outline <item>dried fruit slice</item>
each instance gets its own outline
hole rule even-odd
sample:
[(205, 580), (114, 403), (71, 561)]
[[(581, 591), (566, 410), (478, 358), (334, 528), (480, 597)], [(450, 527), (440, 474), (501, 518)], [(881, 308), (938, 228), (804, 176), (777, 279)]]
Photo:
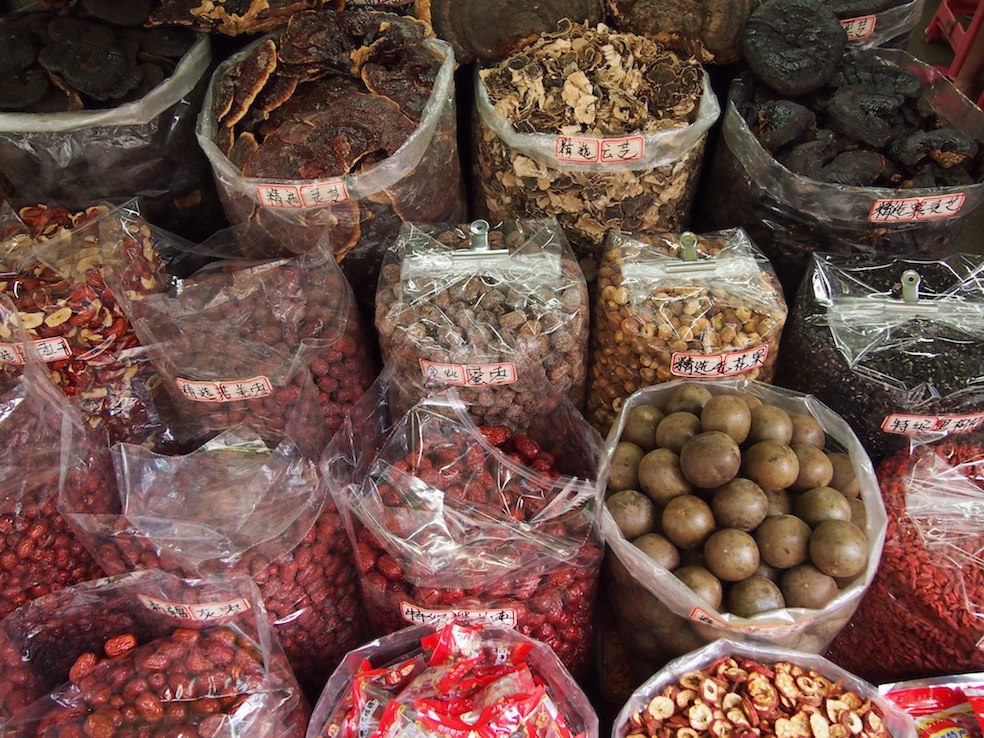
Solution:
[(254, 50), (251, 54), (229, 68), (218, 85), (213, 103), (213, 111), (217, 120), (227, 127), (237, 124), (248, 111), (253, 102), (272, 74), (277, 64), (276, 47), (272, 39), (267, 39)]
[(781, 95), (799, 95), (819, 89), (832, 78), (847, 45), (847, 35), (834, 13), (818, 0), (766, 0), (748, 17), (742, 46), (745, 58), (754, 75)]

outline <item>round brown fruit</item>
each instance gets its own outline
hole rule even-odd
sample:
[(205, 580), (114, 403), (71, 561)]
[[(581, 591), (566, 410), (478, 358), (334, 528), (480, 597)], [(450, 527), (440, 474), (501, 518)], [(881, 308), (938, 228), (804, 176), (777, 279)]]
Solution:
[(710, 507), (701, 499), (693, 495), (684, 495), (673, 499), (665, 507), (662, 514), (662, 526), (664, 535), (678, 547), (687, 549), (702, 545), (715, 529), (715, 521)]
[(809, 564), (801, 564), (783, 573), (780, 582), (780, 587), (787, 606), (815, 609), (823, 609), (840, 591), (835, 580), (815, 567)]
[(781, 515), (768, 518), (756, 529), (754, 537), (759, 548), (761, 559), (771, 565), (781, 569), (790, 568), (806, 561), (809, 555), (811, 529), (804, 521), (793, 515)]
[(734, 478), (741, 466), (742, 459), (740, 450), (736, 442), (728, 435), (719, 431), (710, 431), (701, 433), (687, 441), (680, 452), (680, 466), (684, 475), (693, 485), (703, 488), (713, 488), (724, 484)]
[(792, 501), (793, 507), (793, 513), (809, 525), (815, 527), (826, 520), (851, 520), (851, 507), (848, 500), (838, 491), (830, 487), (816, 487), (794, 497)]
[(680, 564), (679, 552), (675, 545), (667, 538), (657, 533), (647, 533), (632, 541), (633, 545), (639, 549), (651, 559), (660, 567), (669, 571), (675, 570)]
[(810, 559), (817, 568), (824, 573), (836, 578), (849, 578), (861, 573), (867, 562), (867, 542), (865, 534), (856, 526), (847, 520), (826, 520), (818, 525), (811, 536), (809, 544)]
[(661, 448), (649, 452), (643, 457), (638, 470), (640, 487), (657, 505), (664, 505), (674, 498), (691, 492), (693, 488), (681, 470), (680, 458), (673, 450)]
[(661, 420), (656, 430), (656, 442), (658, 447), (667, 448), (678, 454), (686, 442), (701, 432), (700, 421), (695, 414), (687, 412), (678, 412), (669, 414)]
[(772, 405), (762, 405), (751, 410), (751, 423), (747, 441), (754, 444), (759, 442), (768, 440), (777, 441), (784, 444), (789, 444), (791, 440), (793, 431), (793, 425), (789, 414), (780, 408)]
[(823, 449), (826, 441), (826, 435), (823, 429), (817, 420), (811, 416), (803, 413), (789, 413), (793, 428), (792, 437), (790, 441), (790, 445), (797, 444), (803, 444), (812, 446), (818, 449)]
[(646, 453), (639, 446), (633, 443), (622, 441), (617, 444), (612, 455), (608, 483), (608, 491), (615, 492), (628, 489), (639, 489), (639, 466)]
[(711, 397), (710, 391), (698, 384), (686, 384), (673, 391), (666, 403), (666, 413), (672, 413), (682, 411), (693, 413), (695, 416), (699, 416), (703, 407)]
[(760, 577), (751, 577), (731, 585), (728, 597), (728, 610), (735, 615), (746, 618), (765, 612), (783, 608), (785, 604), (782, 594), (778, 586), (768, 579)]
[(790, 495), (783, 489), (777, 490), (764, 490), (768, 500), (767, 518), (779, 515), (791, 514), (791, 504)]
[(634, 407), (629, 411), (620, 440), (634, 443), (645, 451), (649, 451), (656, 447), (656, 428), (665, 415), (659, 408), (652, 405), (642, 404)]
[(796, 455), (799, 468), (798, 476), (794, 482), (789, 488), (791, 492), (802, 492), (814, 488), (828, 485), (833, 475), (833, 469), (828, 457), (823, 451), (813, 446), (804, 444), (794, 444), (790, 447)]
[(852, 498), (858, 497), (860, 493), (860, 485), (850, 458), (847, 454), (839, 452), (833, 452), (828, 454), (833, 470), (833, 475), (829, 485), (842, 493), (845, 497)]
[(715, 490), (712, 497), (711, 505), (714, 517), (719, 526), (738, 529), (748, 532), (756, 528), (768, 515), (769, 499), (765, 492), (753, 482), (742, 477), (736, 477)]
[(741, 466), (742, 475), (759, 485), (763, 490), (778, 489), (785, 489), (795, 482), (799, 474), (799, 467), (796, 455), (790, 447), (781, 442), (773, 440), (765, 440), (756, 443), (745, 451)]
[(731, 437), (736, 443), (741, 444), (747, 437), (750, 428), (751, 418), (750, 411), (747, 404), (740, 398), (733, 395), (717, 395), (706, 402), (699, 417), (703, 431), (720, 431)]
[(697, 597), (713, 609), (719, 609), (723, 596), (723, 589), (721, 583), (708, 569), (698, 566), (679, 567), (673, 575), (694, 592)]
[(733, 528), (727, 528), (714, 532), (704, 544), (704, 556), (709, 570), (722, 581), (735, 582), (745, 579), (753, 575), (759, 565), (759, 551), (754, 539), (746, 532)]
[(654, 504), (648, 497), (635, 490), (622, 490), (609, 497), (605, 503), (624, 537), (629, 540), (633, 540), (644, 534), (653, 530), (656, 522), (656, 513)]
[(862, 531), (866, 530), (867, 526), (867, 511), (864, 502), (859, 498), (852, 498), (848, 500), (851, 508), (851, 522)]

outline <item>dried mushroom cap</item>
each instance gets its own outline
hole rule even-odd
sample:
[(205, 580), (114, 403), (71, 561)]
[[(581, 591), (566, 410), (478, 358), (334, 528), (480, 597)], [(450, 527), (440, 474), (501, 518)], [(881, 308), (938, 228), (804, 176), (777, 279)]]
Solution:
[(231, 148), (227, 155), (231, 162), (236, 166), (242, 169), (250, 157), (258, 151), (259, 145), (253, 133), (247, 131), (240, 134)]
[(703, 60), (723, 64), (739, 61), (741, 54), (741, 42), (746, 20), (757, 4), (759, 0), (607, 0), (608, 10), (615, 24), (623, 31), (646, 35), (671, 49), (696, 56)]
[(15, 70), (9, 67), (0, 67), (0, 108), (12, 110), (22, 110), (36, 104), (43, 99), (50, 88), (49, 82), (44, 73), (39, 70), (33, 70), (20, 74)]
[(325, 7), (339, 9), (344, 7), (344, 0), (163, 0), (161, 6), (152, 13), (149, 21), (150, 25), (183, 25), (207, 32), (215, 32), (233, 36), (271, 31), (281, 27), (295, 14), (308, 9)]
[(451, 43), (457, 60), (462, 63), (474, 61), (493, 62), (517, 51), (540, 35), (554, 31), (563, 18), (595, 25), (604, 18), (603, 0), (541, 0), (533, 4), (522, 0), (500, 0), (496, 2), (485, 0), (417, 0), (415, 4), (416, 15), (433, 27), (439, 37)]
[(695, 120), (703, 87), (703, 74), (699, 63), (690, 57), (686, 59), (642, 36), (614, 32), (602, 23), (591, 29), (586, 25), (574, 25), (563, 35), (545, 37), (495, 66), (480, 72), (495, 109), (519, 131), (607, 136), (652, 132), (685, 126)]
[(144, 30), (140, 35), (140, 51), (158, 56), (173, 59), (180, 59), (185, 55), (195, 42), (194, 34), (185, 29), (175, 28), (155, 28)]
[(834, 13), (820, 0), (766, 0), (750, 15), (746, 24), (743, 45), (744, 56), (753, 74), (764, 83), (781, 95), (799, 95), (819, 89), (832, 78), (847, 45), (847, 35)]
[(286, 122), (303, 118), (327, 108), (340, 98), (349, 94), (361, 92), (362, 88), (350, 77), (333, 77), (306, 83), (296, 89), (294, 94), (281, 105), (269, 111), (269, 115), (257, 127), (256, 131), (264, 136), (268, 135)]
[(151, 0), (126, 0), (122, 2), (118, 0), (80, 0), (81, 7), (92, 16), (122, 26), (140, 26), (147, 22), (152, 6)]
[(820, 169), (817, 178), (827, 182), (851, 186), (872, 186), (882, 174), (888, 164), (884, 156), (874, 151), (864, 149), (847, 151), (839, 154), (827, 165)]
[(116, 35), (113, 30), (99, 23), (69, 16), (59, 16), (51, 20), (47, 27), (47, 34), (51, 42), (68, 43), (85, 43), (97, 46), (112, 46), (116, 44)]
[(41, 47), (39, 40), (29, 33), (25, 33), (25, 24), (16, 22), (5, 22), (0, 24), (0, 64), (16, 72), (23, 71), (32, 65), (36, 60)]
[(385, 65), (374, 63), (366, 63), (361, 70), (361, 78), (367, 89), (371, 92), (389, 99), (398, 104), (403, 112), (411, 119), (419, 122), (430, 95), (440, 67), (439, 61), (425, 49), (418, 46), (411, 46), (401, 55), (395, 64)]
[(67, 82), (81, 92), (97, 100), (104, 101), (122, 98), (138, 86), (142, 78), (142, 73), (128, 57), (118, 48), (101, 46), (85, 43), (56, 42), (45, 47), (39, 55), (39, 63), (48, 71), (60, 74)]
[(297, 77), (287, 77), (274, 73), (267, 81), (255, 100), (253, 109), (265, 114), (279, 107), (289, 100), (296, 90), (298, 83)]
[(815, 114), (804, 106), (789, 100), (766, 101), (758, 106), (756, 112), (757, 121), (756, 134), (764, 146), (770, 150), (775, 150), (797, 139), (808, 129), (815, 126), (816, 120)]
[(218, 86), (213, 103), (213, 111), (217, 119), (226, 127), (234, 125), (244, 117), (257, 96), (272, 74), (277, 64), (277, 55), (275, 43), (272, 39), (267, 39), (249, 55), (229, 68), (222, 78)]

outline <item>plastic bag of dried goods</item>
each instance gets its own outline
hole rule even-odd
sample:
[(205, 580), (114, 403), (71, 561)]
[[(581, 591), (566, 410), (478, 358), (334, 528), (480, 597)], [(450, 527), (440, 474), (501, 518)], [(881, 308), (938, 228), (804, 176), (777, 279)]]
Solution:
[(847, 33), (848, 47), (852, 49), (863, 49), (875, 47), (905, 48), (911, 35), (922, 15), (924, 0), (853, 0), (847, 0), (830, 6)]
[(546, 374), (553, 387), (580, 408), (583, 401), (587, 358), (588, 298), (584, 279), (560, 226), (554, 221), (506, 221), (491, 228), (486, 221), (475, 221), (469, 226), (405, 225), (395, 246), (387, 253), (376, 298), (376, 323), (385, 364), (393, 369), (394, 403), (403, 412), (436, 387), (456, 385), (462, 398), (477, 412), (477, 423), (495, 424), (506, 418), (534, 414), (542, 399), (536, 384), (518, 382), (517, 365), (534, 364)]
[(639, 679), (665, 661), (720, 637), (768, 643), (819, 653), (851, 617), (878, 567), (887, 521), (870, 461), (847, 423), (812, 396), (749, 380), (671, 381), (637, 391), (626, 401), (605, 442), (611, 463), (606, 504), (600, 524), (610, 550), (608, 592), (634, 675)]
[[(112, 441), (167, 444), (176, 442), (168, 426), (173, 420), (173, 408), (159, 389), (160, 378), (140, 344), (129, 320), (104, 280), (109, 271), (135, 295), (164, 290), (166, 275), (154, 247), (147, 222), (128, 205), (111, 208), (100, 204), (74, 214), (64, 209), (35, 206), (22, 208), (17, 216), (6, 211), (0, 254), (0, 291), (13, 300), (41, 358), (49, 368), (52, 379), (73, 402), (91, 426)], [(10, 377), (19, 373), (23, 358), (13, 354), (0, 359), (0, 373)]]
[(387, 371), (358, 404), (325, 453), (331, 490), (352, 536), (368, 617), (377, 633), (391, 632), (409, 623), (506, 624), (549, 644), (574, 673), (582, 672), (588, 661), (594, 599), (601, 553), (596, 522), (606, 464), (598, 436), (573, 406), (545, 382), (540, 385), (545, 404), (522, 425), (476, 426), (455, 387), (427, 396), (404, 414), (392, 410), (388, 400), (393, 375)]
[(268, 257), (302, 253), (314, 247), (325, 233), (359, 299), (371, 304), (383, 255), (404, 222), (459, 222), (464, 216), (456, 137), (453, 52), (445, 42), (427, 37), (430, 30), (417, 20), (395, 14), (356, 9), (343, 11), (324, 10), (297, 12), (283, 33), (262, 38), (220, 65), (213, 76), (198, 124), (198, 140), (209, 158), (229, 222), (251, 224)]
[(863, 261), (843, 257), (815, 254), (794, 309), (785, 349), (787, 358), (780, 361), (780, 375), (783, 385), (815, 395), (848, 421), (875, 462), (896, 451), (907, 449), (910, 436), (938, 432), (964, 432), (980, 428), (984, 421), (984, 376), (979, 359), (984, 348), (984, 258), (959, 253), (938, 261), (890, 257)]
[(17, 610), (0, 622), (0, 677), (7, 688), (0, 697), (0, 730), (10, 737), (140, 735), (159, 730), (162, 723), (180, 735), (199, 737), (231, 734), (261, 738), (298, 738), (304, 735), (309, 709), (271, 628), (257, 587), (244, 577), (183, 580), (161, 571), (147, 571), (83, 583), (47, 596)]
[(954, 734), (967, 738), (979, 738), (982, 734), (981, 720), (984, 715), (984, 674), (977, 672), (919, 679), (879, 685), (879, 691), (890, 701), (898, 706), (913, 718), (918, 735), (922, 738), (927, 738), (942, 731), (955, 730)]
[[(984, 532), (979, 515), (984, 507), (984, 436), (980, 433), (958, 433), (912, 441), (911, 447), (884, 460), (878, 467), (878, 480), (890, 519), (880, 568), (852, 619), (826, 652), (832, 660), (874, 681), (885, 681), (984, 668), (984, 656), (978, 646), (980, 640), (979, 625), (984, 599), (984, 575), (978, 555)], [(887, 636), (883, 643), (867, 635), (881, 627)]]
[[(947, 255), (967, 218), (984, 199), (984, 186), (980, 182), (980, 159), (984, 146), (984, 113), (958, 92), (943, 75), (900, 50), (874, 49), (847, 56), (819, 97), (836, 96), (837, 107), (820, 108), (806, 97), (755, 104), (756, 86), (746, 74), (733, 81), (722, 129), (722, 143), (715, 155), (702, 220), (711, 228), (741, 226), (771, 260), (791, 303), (814, 251), (852, 255), (871, 260), (895, 256), (937, 258)], [(850, 119), (852, 101), (888, 88), (895, 90), (892, 110)], [(899, 114), (906, 123), (902, 134), (891, 128)], [(850, 155), (851, 147), (864, 150)]]
[[(603, 240), (609, 228), (635, 232), (678, 231), (686, 224), (701, 165), (707, 132), (721, 111), (706, 74), (694, 59), (684, 59), (641, 36), (611, 32), (606, 26), (565, 25), (495, 65), (476, 73), (476, 125), (477, 173), (480, 209), (494, 219), (558, 217), (590, 284), (594, 281)], [(571, 45), (581, 49), (571, 60)]]
[(862, 734), (880, 738), (916, 738), (916, 732), (911, 719), (872, 685), (819, 656), (767, 645), (719, 640), (667, 664), (638, 689), (624, 706), (613, 724), (612, 738), (631, 736), (654, 738), (666, 722), (679, 720), (696, 731), (704, 731), (714, 723), (723, 731), (752, 726), (763, 734), (817, 733), (826, 729), (830, 735)]
[(497, 735), (521, 734), (546, 738), (597, 737), (599, 723), (589, 701), (550, 648), (511, 629), (482, 626), (471, 627), (449, 624), (441, 627), (417, 626), (395, 632), (349, 653), (333, 675), (321, 695), (308, 729), (308, 738), (382, 736)]
[[(298, 393), (299, 374), (290, 374), (295, 361), (299, 356), (309, 367), (329, 432), (334, 434), (346, 413), (376, 377), (376, 358), (363, 330), (360, 314), (351, 290), (329, 251), (320, 249), (291, 258), (261, 262), (241, 258), (255, 241), (247, 230), (236, 228), (221, 232), (201, 246), (214, 257), (223, 256), (185, 279), (172, 279), (168, 291), (150, 295), (133, 293), (116, 282), (112, 283), (156, 365), (173, 400), (186, 422), (211, 435), (242, 421), (264, 434), (281, 432)], [(157, 234), (157, 243), (173, 241), (167, 234)]]
[[(16, 64), (26, 66), (24, 88), (4, 97), (0, 121), (0, 168), (12, 186), (12, 197), (21, 205), (43, 202), (78, 210), (98, 201), (121, 201), (140, 196), (146, 216), (156, 224), (192, 236), (210, 232), (220, 212), (214, 187), (208, 178), (208, 162), (195, 143), (195, 122), (205, 89), (212, 58), (209, 39), (183, 30), (142, 29), (139, 17), (129, 28), (94, 17), (79, 17), (79, 7), (58, 15), (35, 8), (9, 15), (0, 22), (10, 47), (21, 50)], [(103, 3), (101, 13), (113, 16), (115, 6), (125, 13), (132, 7), (139, 13), (139, 3)]]
[(640, 388), (676, 378), (716, 378), (739, 375), (747, 379), (771, 381), (788, 309), (771, 264), (740, 228), (698, 235), (692, 233), (645, 235), (611, 232), (600, 264), (592, 339), (592, 364), (588, 403), (588, 420), (605, 433), (627, 397)]
[[(303, 363), (297, 362), (299, 396), (286, 416), (286, 426), (274, 443), (246, 424), (233, 424), (195, 450), (183, 455), (162, 455), (137, 445), (115, 444), (111, 451), (119, 494), (101, 506), (86, 505), (86, 490), (76, 484), (65, 484), (59, 506), (78, 531), (87, 548), (109, 574), (158, 567), (189, 577), (237, 573), (252, 576), (259, 586), (275, 630), (291, 664), (305, 688), (319, 690), (327, 673), (346, 651), (362, 641), (363, 622), (359, 612), (356, 575), (348, 538), (318, 463), (328, 437), (313, 384)], [(86, 440), (75, 435), (70, 451), (65, 453), (67, 475), (86, 457)]]

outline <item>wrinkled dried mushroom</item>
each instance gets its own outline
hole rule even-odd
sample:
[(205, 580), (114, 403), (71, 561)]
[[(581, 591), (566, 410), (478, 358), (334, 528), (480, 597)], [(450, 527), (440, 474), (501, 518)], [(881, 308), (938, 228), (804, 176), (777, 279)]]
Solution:
[(345, 0), (163, 0), (160, 7), (150, 15), (150, 24), (189, 26), (197, 30), (235, 36), (270, 31), (284, 26), (293, 14), (313, 8), (327, 8), (342, 9)]

